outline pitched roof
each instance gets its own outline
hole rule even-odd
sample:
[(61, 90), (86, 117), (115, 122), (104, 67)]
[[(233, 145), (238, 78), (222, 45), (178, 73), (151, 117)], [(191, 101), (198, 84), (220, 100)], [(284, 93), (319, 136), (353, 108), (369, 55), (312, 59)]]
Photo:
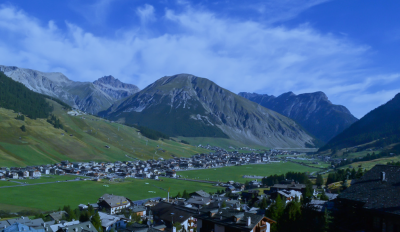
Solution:
[(52, 220), (59, 221), (61, 220), (63, 215), (67, 215), (68, 214), (64, 211), (57, 211), (59, 212), (54, 212), (49, 214), (50, 217), (54, 219)]
[[(241, 230), (250, 230), (254, 228), (259, 222), (265, 218), (271, 223), (276, 222), (264, 216), (252, 213), (243, 212), (241, 211), (237, 211), (230, 209), (219, 209), (208, 212), (202, 213), (194, 216), (195, 218), (213, 222), (214, 223), (219, 225), (223, 225), (224, 227), (240, 229)], [(247, 226), (247, 221), (249, 217), (251, 222), (249, 226)], [(211, 212), (214, 214), (212, 216)]]
[(200, 190), (198, 191), (197, 191), (191, 194), (192, 195), (193, 194), (194, 195), (198, 195), (202, 197), (210, 197), (210, 194), (205, 192), (206, 191)]
[(185, 221), (196, 213), (197, 213), (197, 210), (179, 206), (173, 205), (169, 203), (165, 202), (160, 202), (160, 203), (152, 207), (151, 210), (152, 210), (154, 215), (157, 215), (161, 220), (170, 222), (173, 220), (174, 223), (177, 222), (181, 223)]
[(107, 203), (110, 207), (115, 207), (128, 204), (129, 203), (128, 199), (122, 196), (118, 196), (110, 194), (104, 194), (99, 200), (99, 201), (103, 201)]
[[(375, 210), (387, 213), (400, 215), (400, 166), (380, 165), (376, 165), (369, 171), (364, 174), (364, 176), (357, 180), (348, 188), (339, 195), (338, 199), (348, 200), (358, 202), (363, 204), (362, 208), (373, 210)], [(381, 175), (384, 171), (387, 180), (382, 180)]]

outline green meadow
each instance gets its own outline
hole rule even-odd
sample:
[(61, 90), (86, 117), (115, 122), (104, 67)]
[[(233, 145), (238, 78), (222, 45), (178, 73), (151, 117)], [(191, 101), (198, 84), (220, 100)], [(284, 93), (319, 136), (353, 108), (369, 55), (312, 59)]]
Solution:
[(289, 162), (279, 162), (281, 163), (259, 164), (249, 165), (235, 166), (231, 166), (219, 168), (212, 168), (206, 169), (185, 171), (181, 171), (177, 172), (177, 175), (181, 175), (188, 178), (195, 179), (205, 180), (220, 181), (226, 182), (231, 180), (243, 183), (247, 180), (251, 180), (253, 179), (243, 178), (243, 175), (247, 175), (266, 176), (277, 174), (284, 174), (290, 171), (295, 172), (312, 172), (319, 171), (319, 169), (315, 168), (308, 167), (293, 163)]
[(96, 203), (99, 197), (106, 193), (124, 196), (132, 200), (137, 200), (155, 197), (167, 198), (167, 192), (160, 189), (161, 188), (167, 190), (170, 188), (170, 196), (173, 197), (185, 190), (189, 192), (197, 191), (201, 189), (207, 192), (215, 192), (222, 188), (213, 186), (209, 184), (179, 180), (164, 178), (160, 181), (147, 179), (138, 179), (128, 178), (121, 182), (111, 182), (103, 180), (99, 182), (91, 181), (84, 181), (68, 182), (64, 181), (57, 183), (39, 185), (4, 188), (0, 189), (0, 208), (15, 211), (19, 209), (36, 209), (44, 211), (56, 210), (64, 205), (69, 205), (74, 208), (81, 204)]

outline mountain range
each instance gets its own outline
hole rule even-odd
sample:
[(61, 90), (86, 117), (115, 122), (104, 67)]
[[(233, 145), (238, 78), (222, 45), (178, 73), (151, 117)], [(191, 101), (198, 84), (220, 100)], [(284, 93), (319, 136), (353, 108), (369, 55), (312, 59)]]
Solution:
[(239, 95), (290, 118), (297, 122), (318, 139), (324, 142), (327, 142), (359, 119), (353, 116), (347, 108), (341, 105), (336, 105), (331, 103), (323, 92), (307, 93), (297, 95), (292, 92), (285, 93), (277, 97), (272, 95), (241, 92)]
[(131, 95), (139, 91), (139, 89), (136, 85), (122, 83), (122, 82), (112, 76), (105, 76), (93, 82), (78, 82), (68, 79), (64, 74), (57, 72), (42, 72), (30, 69), (20, 68), (13, 66), (0, 66), (0, 71), (4, 72), (6, 75), (14, 80), (23, 84), (30, 89), (36, 92), (57, 98), (78, 109), (92, 114), (96, 114), (100, 111), (105, 110), (111, 106), (116, 101)]
[(136, 124), (146, 126), (173, 136), (200, 137), (211, 137), (230, 138), (252, 144), (256, 144), (271, 147), (315, 147), (315, 139), (291, 119), (239, 96), (219, 86), (207, 79), (188, 74), (180, 74), (161, 78), (141, 91), (115, 104), (107, 110), (98, 114), (100, 115), (127, 124)]
[(321, 145), (320, 141), (326, 142), (358, 120), (343, 106), (332, 104), (324, 93), (320, 92), (296, 95), (291, 92), (283, 94), (278, 97), (253, 93), (241, 93), (237, 95), (219, 86), (207, 79), (188, 74), (182, 74), (163, 77), (141, 91), (134, 84), (126, 84), (111, 76), (105, 76), (93, 82), (77, 82), (69, 79), (61, 73), (55, 72), (46, 73), (30, 69), (19, 68), (14, 66), (0, 66), (0, 70), (14, 80), (23, 84), (29, 89), (58, 99), (80, 110), (93, 114), (97, 114), (122, 123), (144, 126), (163, 132), (171, 136), (194, 137), (228, 138), (248, 144), (254, 144), (270, 147), (315, 147)]

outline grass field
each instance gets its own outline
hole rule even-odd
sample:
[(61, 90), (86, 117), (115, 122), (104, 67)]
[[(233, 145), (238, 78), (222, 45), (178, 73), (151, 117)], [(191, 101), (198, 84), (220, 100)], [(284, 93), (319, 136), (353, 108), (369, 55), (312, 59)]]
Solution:
[[(220, 147), (225, 149), (229, 151), (237, 150), (237, 148), (246, 147), (250, 147), (256, 149), (268, 149), (269, 151), (269, 148), (257, 145), (252, 145), (250, 146), (240, 142), (241, 141), (230, 140), (232, 139), (219, 138), (199, 137), (178, 137), (178, 139), (188, 141), (191, 145), (198, 146), (199, 144), (203, 145), (207, 145)], [(245, 153), (249, 152), (253, 151), (241, 150), (239, 151)], [(236, 149), (233, 149), (228, 147), (232, 147)]]
[(176, 173), (185, 177), (187, 177), (192, 179), (196, 178), (204, 180), (208, 179), (214, 181), (221, 181), (225, 182), (231, 180), (244, 183), (247, 180), (251, 181), (253, 179), (242, 178), (243, 175), (248, 175), (267, 176), (275, 174), (285, 174), (290, 171), (299, 172), (314, 172), (319, 170), (319, 169), (307, 167), (297, 164), (289, 162), (281, 163), (261, 164), (251, 165), (233, 166), (218, 168), (214, 168), (198, 170), (182, 171)]
[[(86, 161), (90, 160), (101, 161), (109, 161), (141, 159), (145, 160), (153, 158), (172, 158), (173, 156), (188, 157), (197, 153), (208, 153), (208, 150), (203, 149), (169, 140), (162, 140), (154, 141), (140, 135), (136, 129), (115, 123), (111, 123), (96, 117), (88, 115), (80, 116), (74, 116), (68, 115), (66, 110), (63, 110), (61, 106), (54, 102), (50, 101), (54, 108), (54, 113), (61, 121), (68, 132), (55, 128), (44, 119), (32, 120), (25, 116), (25, 121), (15, 120), (17, 114), (5, 109), (0, 108), (0, 166), (21, 166), (46, 164), (58, 162), (62, 160), (79, 161)], [(26, 125), (27, 131), (23, 133), (20, 129), (22, 125)], [(105, 148), (107, 144), (110, 148)]]
[(37, 209), (46, 211), (51, 210), (56, 210), (64, 205), (70, 205), (73, 209), (80, 204), (95, 203), (102, 195), (106, 193), (125, 196), (132, 200), (137, 200), (155, 197), (167, 197), (167, 192), (160, 190), (158, 187), (165, 189), (171, 188), (170, 195), (172, 197), (185, 190), (189, 192), (193, 192), (201, 189), (207, 192), (216, 192), (221, 187), (215, 187), (209, 184), (178, 180), (166, 178), (161, 181), (152, 180), (148, 179), (144, 180), (140, 179), (127, 178), (122, 182), (117, 183), (105, 181), (98, 182), (90, 181), (64, 182), (42, 185), (27, 186), (11, 188), (5, 188), (0, 190), (1, 195), (0, 200), (0, 208), (6, 208), (12, 210), (23, 208), (29, 206), (29, 208)]
[(387, 157), (373, 160), (369, 161), (356, 162), (349, 165), (344, 166), (343, 168), (346, 168), (350, 166), (350, 165), (355, 168), (357, 169), (360, 164), (362, 166), (360, 167), (367, 169), (365, 170), (369, 170), (373, 167), (378, 164), (385, 164), (385, 165), (389, 162), (393, 161), (395, 162), (399, 162), (400, 160), (400, 156), (396, 156), (394, 157)]
[(37, 183), (52, 182), (58, 181), (73, 180), (79, 176), (67, 175), (43, 175), (41, 178), (37, 179), (30, 179), (18, 180), (20, 179), (14, 180), (14, 181), (31, 184)]

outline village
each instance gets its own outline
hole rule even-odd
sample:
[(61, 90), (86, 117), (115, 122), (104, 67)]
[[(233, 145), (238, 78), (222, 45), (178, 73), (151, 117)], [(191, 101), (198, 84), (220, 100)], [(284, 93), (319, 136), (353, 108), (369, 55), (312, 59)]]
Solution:
[[(129, 232), (140, 231), (208, 231), (212, 227), (225, 227), (225, 231), (242, 231), (251, 228), (258, 228), (254, 231), (268, 231), (274, 220), (264, 216), (268, 206), (275, 201), (278, 196), (288, 202), (301, 198), (306, 189), (306, 185), (292, 180), (284, 180), (266, 190), (256, 189), (264, 186), (260, 179), (265, 176), (244, 175), (243, 177), (247, 184), (233, 181), (219, 182), (210, 180), (205, 182), (224, 188), (216, 193), (210, 193), (200, 190), (190, 193), (185, 192), (180, 196), (156, 197), (137, 201), (133, 201), (126, 197), (108, 194), (99, 197), (99, 201), (75, 206), (81, 213), (91, 209), (99, 213), (102, 228), (97, 228), (89, 221), (83, 221), (78, 218), (71, 218), (65, 210), (50, 213), (41, 218), (31, 219), (24, 217), (4, 221), (0, 221), (0, 228), (5, 232), (12, 230), (16, 227), (29, 231), (38, 232), (67, 232), (71, 230), (75, 232), (88, 231), (92, 232), (123, 231)], [(229, 152), (223, 149), (215, 147), (208, 147), (214, 152), (207, 154), (198, 154), (188, 158), (175, 158), (168, 160), (163, 159), (142, 161), (92, 162), (70, 162), (66, 160), (59, 163), (20, 168), (14, 167), (0, 169), (1, 180), (8, 181), (27, 179), (36, 179), (46, 175), (76, 175), (76, 179), (66, 181), (96, 181), (132, 178), (157, 180), (162, 177), (187, 180), (176, 173), (178, 171), (213, 168), (254, 164), (262, 164), (286, 162), (286, 155), (295, 158), (298, 153), (293, 152), (273, 150), (261, 153), (249, 153)], [(319, 201), (317, 187), (313, 185), (313, 194), (314, 198), (311, 204), (315, 205), (317, 212), (323, 212), (327, 208), (332, 206), (329, 202), (335, 199), (337, 194), (326, 193), (329, 199)], [(189, 180), (203, 182), (203, 180)], [(231, 220), (232, 224), (225, 221)]]
[(239, 165), (254, 164), (263, 164), (268, 163), (281, 162), (285, 158), (277, 158), (277, 156), (292, 156), (298, 153), (292, 152), (273, 150), (262, 153), (240, 153), (236, 151), (232, 152), (228, 152), (224, 149), (213, 147), (214, 152), (207, 154), (198, 154), (189, 158), (177, 157), (167, 160), (160, 158), (157, 160), (153, 159), (145, 161), (140, 160), (130, 161), (102, 162), (91, 161), (89, 162), (70, 162), (66, 160), (59, 163), (34, 166), (24, 167), (0, 167), (0, 180), (13, 179), (38, 178), (42, 175), (46, 175), (50, 174), (57, 175), (62, 175), (69, 174), (82, 176), (90, 178), (94, 180), (132, 177), (137, 178), (141, 178), (158, 179), (159, 176), (176, 177), (176, 171), (213, 168)]

